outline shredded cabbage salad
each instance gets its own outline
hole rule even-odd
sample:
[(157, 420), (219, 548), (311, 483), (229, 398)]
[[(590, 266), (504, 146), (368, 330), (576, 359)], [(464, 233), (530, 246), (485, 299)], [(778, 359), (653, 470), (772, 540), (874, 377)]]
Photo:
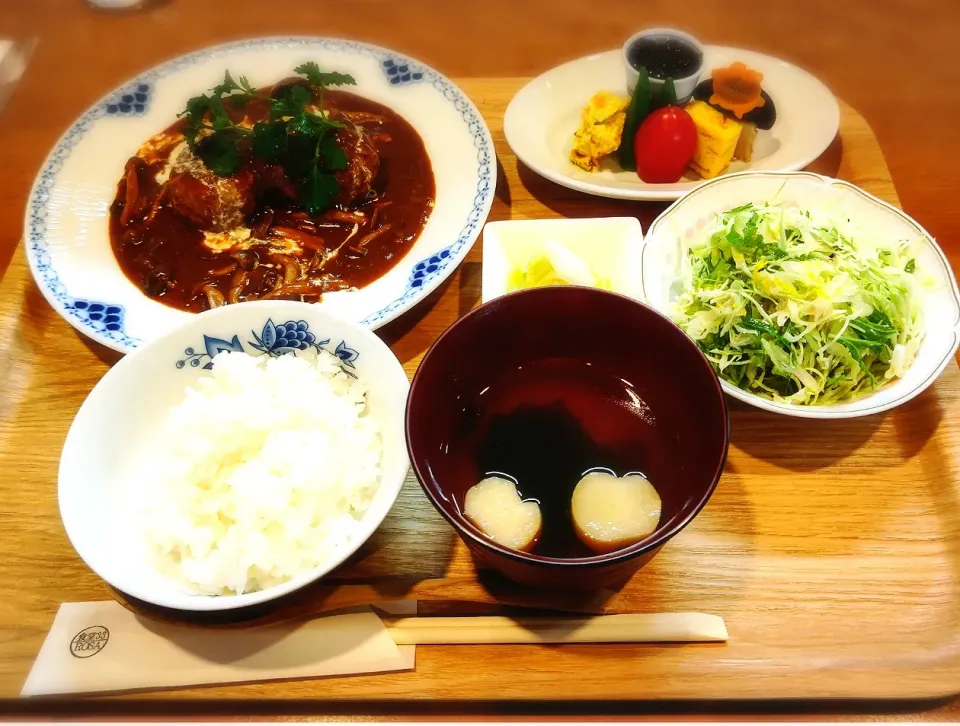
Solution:
[(923, 336), (915, 261), (908, 242), (881, 240), (853, 229), (848, 219), (791, 206), (746, 204), (721, 214), (694, 236), (681, 261), (681, 292), (675, 302), (674, 319), (697, 344), (721, 378), (746, 391), (782, 403), (817, 405), (847, 402), (905, 374), (915, 357)]

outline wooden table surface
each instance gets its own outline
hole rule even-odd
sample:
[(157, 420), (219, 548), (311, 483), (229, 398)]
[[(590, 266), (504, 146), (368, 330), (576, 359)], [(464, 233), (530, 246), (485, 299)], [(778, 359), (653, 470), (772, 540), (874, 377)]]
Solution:
[[(830, 0), (790, 0), (774, 3), (751, 0), (724, 3), (665, 0), (608, 0), (604, 4), (549, 0), (487, 0), (481, 4), (437, 0), (287, 0), (280, 4), (247, 0), (161, 0), (138, 12), (110, 13), (92, 9), (81, 0), (7, 0), (0, 5), (0, 38), (35, 38), (39, 41), (26, 73), (0, 118), (0, 272), (4, 272), (20, 238), (26, 195), (42, 159), (68, 124), (99, 96), (132, 75), (170, 57), (217, 42), (256, 35), (295, 34), (348, 37), (384, 45), (419, 58), (450, 76), (531, 76), (566, 59), (617, 46), (636, 28), (655, 25), (684, 27), (706, 42), (749, 48), (774, 54), (809, 69), (867, 119), (883, 147), (904, 209), (928, 229), (947, 251), (955, 270), (960, 270), (960, 206), (956, 202), (960, 146), (954, 139), (960, 116), (960, 67), (950, 54), (960, 27), (960, 3), (943, 0), (883, 0), (845, 7)], [(905, 704), (898, 712), (863, 702), (854, 704), (813, 703), (737, 705), (719, 703), (613, 707), (600, 711), (595, 703), (581, 711), (585, 717), (618, 716), (625, 711), (675, 717), (684, 714), (727, 717), (765, 715), (861, 720), (955, 720), (960, 717), (960, 704)], [(259, 707), (248, 714), (253, 717), (317, 715), (317, 704), (295, 704), (280, 714)], [(203, 706), (178, 704), (178, 716), (224, 716), (213, 703)], [(470, 717), (510, 713), (503, 704), (488, 704)], [(522, 713), (553, 712), (552, 720), (572, 710), (527, 705)], [(434, 717), (445, 710), (440, 706), (427, 712)], [(156, 701), (152, 710), (163, 712), (163, 701)], [(140, 714), (152, 704), (139, 703)]]

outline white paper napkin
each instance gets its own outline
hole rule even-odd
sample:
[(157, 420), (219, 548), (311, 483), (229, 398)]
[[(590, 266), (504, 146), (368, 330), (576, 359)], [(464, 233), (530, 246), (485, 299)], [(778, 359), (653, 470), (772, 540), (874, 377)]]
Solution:
[[(173, 626), (140, 618), (113, 601), (63, 604), (21, 691), (22, 696), (178, 687), (205, 684), (243, 682), (409, 670), (415, 665), (415, 646), (397, 646), (379, 618), (370, 608), (294, 624), (255, 628), (223, 630)], [(377, 606), (386, 611), (396, 610), (388, 606)]]

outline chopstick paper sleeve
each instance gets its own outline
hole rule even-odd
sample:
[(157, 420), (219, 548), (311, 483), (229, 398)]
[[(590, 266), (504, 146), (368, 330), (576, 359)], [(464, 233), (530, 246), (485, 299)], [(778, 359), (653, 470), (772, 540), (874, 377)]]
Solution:
[(228, 631), (179, 627), (141, 619), (115, 602), (63, 603), (22, 690), (21, 696), (179, 687), (205, 684), (246, 682), (406, 670), (414, 667), (413, 647), (397, 647), (379, 617), (371, 611), (339, 615), (292, 624)]

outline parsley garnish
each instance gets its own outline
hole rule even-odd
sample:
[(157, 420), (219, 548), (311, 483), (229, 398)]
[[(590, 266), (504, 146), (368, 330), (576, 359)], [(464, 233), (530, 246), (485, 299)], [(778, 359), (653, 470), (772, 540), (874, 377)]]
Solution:
[[(252, 155), (283, 166), (288, 176), (297, 184), (304, 209), (311, 215), (316, 215), (331, 207), (340, 187), (334, 173), (347, 167), (348, 158), (332, 134), (344, 125), (329, 119), (323, 109), (324, 90), (331, 86), (356, 85), (353, 76), (336, 72), (323, 72), (315, 62), (307, 62), (294, 69), (316, 92), (316, 104), (312, 103), (315, 96), (302, 84), (289, 85), (275, 98), (259, 92), (242, 76), (235, 81), (227, 71), (222, 82), (209, 93), (191, 98), (180, 116), (187, 120), (183, 132), (188, 145), (212, 172), (220, 176), (229, 176), (236, 172), (245, 156)], [(255, 123), (252, 128), (234, 123), (228, 110), (243, 109), (253, 98), (270, 101), (269, 120)]]

